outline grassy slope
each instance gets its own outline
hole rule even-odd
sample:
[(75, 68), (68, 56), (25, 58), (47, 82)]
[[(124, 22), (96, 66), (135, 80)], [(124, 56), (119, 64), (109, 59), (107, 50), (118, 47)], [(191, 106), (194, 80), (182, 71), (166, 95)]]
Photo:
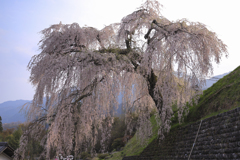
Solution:
[(217, 82), (212, 86), (203, 92), (203, 93), (198, 101), (198, 103), (191, 106), (189, 106), (189, 113), (185, 118), (184, 123), (180, 125), (177, 123), (172, 124), (172, 128), (183, 126), (193, 123), (197, 121), (205, 119), (230, 110), (235, 108), (240, 107), (240, 66), (233, 71), (229, 74), (225, 76)]
[(187, 116), (186, 120), (187, 122), (191, 122), (195, 121), (215, 115), (235, 108), (240, 106), (240, 66), (236, 68), (236, 69), (226, 76), (225, 76), (217, 82), (211, 87), (204, 91), (202, 96), (201, 96), (197, 105), (194, 105), (190, 107), (188, 116)]
[(144, 150), (146, 146), (152, 142), (155, 138), (157, 138), (158, 133), (158, 129), (157, 124), (155, 118), (155, 116), (152, 116), (150, 120), (152, 124), (153, 130), (152, 128), (152, 133), (153, 133), (151, 137), (146, 140), (147, 142), (145, 146), (143, 146), (139, 143), (137, 139), (136, 134), (131, 138), (122, 151), (117, 152), (113, 153), (113, 156), (108, 160), (122, 160), (123, 157), (126, 156), (140, 155), (140, 153)]

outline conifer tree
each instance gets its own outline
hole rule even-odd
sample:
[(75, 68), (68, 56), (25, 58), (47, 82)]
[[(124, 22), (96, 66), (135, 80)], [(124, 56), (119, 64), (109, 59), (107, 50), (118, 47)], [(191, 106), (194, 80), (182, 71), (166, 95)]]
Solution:
[(0, 133), (4, 132), (3, 131), (2, 122), (2, 117), (0, 115)]

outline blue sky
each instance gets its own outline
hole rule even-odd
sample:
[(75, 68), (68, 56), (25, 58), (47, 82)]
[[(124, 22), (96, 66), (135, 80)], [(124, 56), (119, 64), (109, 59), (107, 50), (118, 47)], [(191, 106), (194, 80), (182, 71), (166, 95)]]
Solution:
[[(34, 89), (28, 81), (29, 73), (26, 68), (29, 61), (33, 55), (40, 53), (38, 49), (38, 43), (41, 38), (39, 32), (53, 24), (59, 23), (61, 20), (63, 24), (68, 24), (76, 22), (81, 26), (86, 25), (100, 29), (112, 23), (120, 22), (121, 18), (135, 10), (144, 1), (140, 0), (0, 0), (0, 86), (0, 103), (5, 101), (22, 99), (31, 100), (34, 93)], [(170, 20), (174, 20), (186, 18), (192, 21), (198, 21), (207, 25), (209, 29), (217, 33), (224, 43), (228, 45), (229, 59), (223, 57), (220, 65), (214, 65), (214, 75), (222, 74), (231, 71), (240, 65), (239, 60), (239, 39), (240, 35), (239, 31), (240, 25), (239, 18), (240, 12), (237, 0), (228, 1), (218, 0), (203, 0), (199, 1), (187, 0), (158, 0), (164, 7), (161, 13)]]

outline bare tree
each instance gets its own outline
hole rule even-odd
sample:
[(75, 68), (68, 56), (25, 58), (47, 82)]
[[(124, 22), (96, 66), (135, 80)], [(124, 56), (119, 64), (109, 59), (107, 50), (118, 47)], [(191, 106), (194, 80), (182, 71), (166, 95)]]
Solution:
[[(126, 105), (126, 121), (130, 123), (131, 117), (129, 113), (133, 111), (139, 113), (139, 121), (142, 132), (138, 132), (139, 136), (143, 138), (151, 134), (148, 104), (154, 104), (158, 111), (159, 133), (161, 140), (170, 129), (173, 112), (171, 106), (174, 100), (178, 102), (178, 116), (180, 121), (185, 102), (193, 96), (192, 86), (202, 86), (204, 82), (204, 77), (212, 74), (213, 69), (212, 61), (219, 63), (223, 54), (228, 55), (226, 45), (217, 37), (216, 33), (208, 30), (204, 24), (183, 19), (172, 22), (160, 14), (161, 5), (155, 0), (146, 0), (137, 10), (123, 18), (120, 23), (111, 24), (101, 30), (91, 27), (81, 27), (76, 23), (65, 25), (61, 23), (51, 26), (41, 31), (43, 36), (40, 42), (41, 53), (32, 57), (27, 68), (31, 71), (30, 80), (36, 89), (33, 101), (28, 110), (29, 120), (33, 120), (32, 124), (29, 129), (21, 138), (20, 148), (15, 152), (24, 156), (24, 146), (28, 143), (25, 135), (30, 134), (37, 138), (44, 128), (39, 124), (50, 123), (47, 136), (42, 140), (45, 150), (42, 155), (49, 159), (50, 148), (54, 147), (58, 153), (70, 154), (73, 149), (76, 154), (82, 148), (95, 145), (99, 128), (102, 133), (102, 143), (108, 139), (112, 124), (114, 113), (118, 104), (117, 98), (120, 92), (124, 94), (123, 101)], [(43, 108), (43, 96), (48, 98)]]

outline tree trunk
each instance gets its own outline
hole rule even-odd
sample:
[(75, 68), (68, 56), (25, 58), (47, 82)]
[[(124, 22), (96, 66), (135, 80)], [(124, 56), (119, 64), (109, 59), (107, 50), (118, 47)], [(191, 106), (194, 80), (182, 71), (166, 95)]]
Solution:
[[(145, 78), (146, 78), (148, 84), (148, 88), (149, 94), (152, 98), (158, 110), (159, 116), (161, 115), (163, 105), (163, 101), (162, 96), (160, 91), (155, 89), (158, 77), (154, 74), (153, 70), (151, 70), (151, 74), (146, 76)], [(158, 95), (160, 96), (157, 96)]]

